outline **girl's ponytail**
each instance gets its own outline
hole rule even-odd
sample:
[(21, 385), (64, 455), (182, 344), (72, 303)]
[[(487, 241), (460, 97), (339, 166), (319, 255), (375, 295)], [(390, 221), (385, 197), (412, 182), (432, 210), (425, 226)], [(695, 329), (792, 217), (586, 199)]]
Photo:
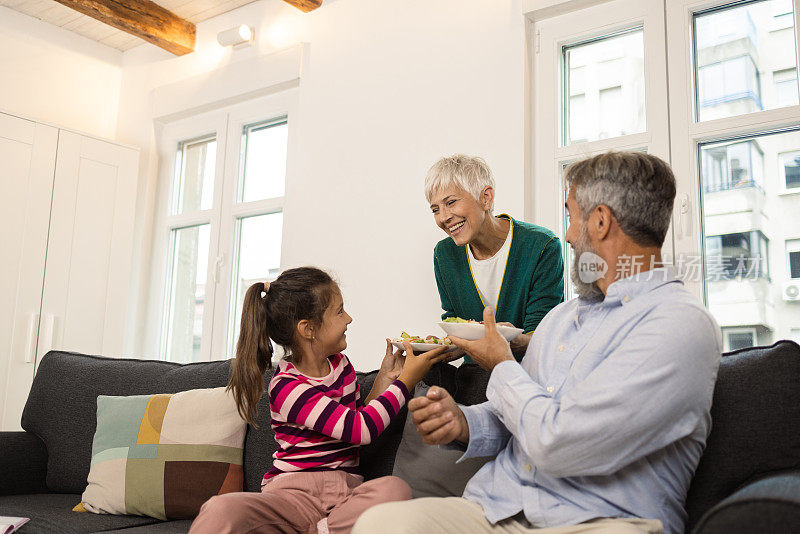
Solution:
[(263, 393), (264, 372), (271, 368), (272, 348), (269, 337), (267, 311), (267, 302), (269, 298), (269, 284), (258, 282), (249, 287), (244, 298), (239, 337), (236, 350), (236, 357), (232, 362), (232, 373), (227, 389), (232, 391), (240, 416), (255, 427), (255, 417), (257, 413), (257, 404)]
[(235, 358), (232, 363), (232, 372), (227, 389), (232, 391), (240, 416), (253, 426), (257, 413), (257, 404), (264, 391), (264, 374), (271, 367), (273, 352), (270, 338), (294, 358), (295, 329), (299, 321), (305, 319), (321, 326), (324, 312), (338, 288), (330, 276), (322, 270), (312, 267), (300, 267), (284, 271), (274, 282), (265, 284), (260, 282), (252, 285), (247, 291), (244, 298), (240, 331)]

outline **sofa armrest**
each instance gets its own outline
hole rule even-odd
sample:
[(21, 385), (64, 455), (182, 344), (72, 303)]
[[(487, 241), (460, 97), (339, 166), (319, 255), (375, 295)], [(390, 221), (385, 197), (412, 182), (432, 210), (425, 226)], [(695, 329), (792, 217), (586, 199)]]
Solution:
[(0, 473), (4, 473), (0, 480), (0, 495), (16, 495), (47, 492), (46, 479), (47, 461), (48, 457), (44, 442), (34, 434), (24, 431), (2, 431), (0, 435)]
[(754, 532), (768, 532), (772, 534), (789, 534), (797, 532), (797, 527), (800, 523), (800, 470), (786, 470), (769, 475), (744, 486), (706, 512), (691, 534), (750, 534)]

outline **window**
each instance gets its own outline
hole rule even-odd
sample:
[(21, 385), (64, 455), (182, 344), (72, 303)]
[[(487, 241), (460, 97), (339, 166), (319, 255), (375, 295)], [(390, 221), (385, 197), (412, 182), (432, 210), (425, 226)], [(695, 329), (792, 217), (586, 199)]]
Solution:
[(779, 154), (779, 165), (782, 176), (781, 182), (786, 191), (800, 191), (800, 151), (794, 151), (786, 153)]
[(776, 31), (790, 29), (793, 27), (793, 19), (792, 0), (781, 0), (773, 2), (773, 10), (772, 14), (773, 22), (772, 31)]
[(756, 346), (757, 342), (757, 333), (755, 328), (723, 328), (723, 351), (728, 352), (751, 347)]
[[(600, 6), (583, 7), (565, 1), (557, 11), (531, 7), (531, 55), (532, 117), (530, 152), (532, 182), (529, 218), (562, 234), (565, 227), (561, 165), (612, 149), (644, 150), (671, 162), (678, 186), (672, 224), (661, 254), (682, 277), (686, 288), (703, 300), (722, 327), (734, 336), (725, 343), (741, 346), (767, 341), (776, 333), (800, 328), (800, 306), (783, 298), (784, 264), (789, 274), (799, 248), (784, 248), (783, 242), (799, 240), (800, 195), (782, 194), (800, 192), (800, 111), (797, 105), (798, 91), (795, 13), (800, 0), (711, 0), (608, 0)], [(631, 43), (623, 54), (611, 49), (588, 49), (624, 35), (642, 37), (641, 71), (619, 66), (622, 58), (639, 57)], [(641, 128), (631, 129), (623, 126), (639, 105), (645, 118)], [(643, 94), (632, 99), (625, 86), (638, 83), (632, 72), (642, 72)], [(599, 65), (612, 65), (619, 82), (600, 76)], [(581, 121), (572, 116), (579, 105), (586, 118)]]
[[(175, 171), (169, 209), (170, 216), (166, 222), (168, 229), (168, 252), (167, 299), (164, 317), (162, 346), (165, 353), (171, 355), (174, 361), (185, 362), (197, 361), (200, 355), (206, 294), (207, 271), (210, 240), (210, 217), (206, 215), (212, 206), (216, 166), (217, 143), (215, 135), (180, 141), (175, 149)], [(192, 225), (187, 218), (196, 218)]]
[(759, 230), (751, 232), (737, 233), (706, 237), (706, 265), (707, 281), (715, 281), (739, 278), (769, 278), (769, 273), (767, 257), (768, 241)]
[(786, 243), (787, 269), (788, 278), (793, 280), (800, 279), (800, 239), (795, 239), (791, 240), (787, 240)]
[(789, 106), (798, 104), (798, 92), (797, 69), (793, 68), (778, 70), (773, 72), (773, 80), (776, 104), (778, 107)]
[(564, 144), (569, 144), (611, 138), (644, 131), (646, 122), (644, 108), (643, 32), (639, 27), (616, 34), (564, 47), (563, 52), (564, 84), (566, 88), (564, 99), (566, 123)]
[(291, 91), (212, 112), (164, 126), (161, 144), (161, 188), (165, 209), (157, 224), (164, 228), (162, 265), (164, 276), (154, 283), (161, 287), (161, 307), (160, 351), (164, 359), (181, 363), (228, 358), (234, 356), (244, 294), (252, 283), (274, 279), (280, 273), (284, 201), (289, 133), (289, 112), (295, 95)]

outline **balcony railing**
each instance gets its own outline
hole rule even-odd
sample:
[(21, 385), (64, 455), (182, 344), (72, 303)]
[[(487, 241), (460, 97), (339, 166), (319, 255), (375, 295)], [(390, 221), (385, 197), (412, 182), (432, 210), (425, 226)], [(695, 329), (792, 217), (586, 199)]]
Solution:
[(750, 179), (744, 179), (742, 180), (727, 180), (717, 183), (704, 183), (703, 189), (704, 193), (710, 193), (733, 190), (755, 189), (764, 194), (764, 190), (760, 184), (754, 180)]

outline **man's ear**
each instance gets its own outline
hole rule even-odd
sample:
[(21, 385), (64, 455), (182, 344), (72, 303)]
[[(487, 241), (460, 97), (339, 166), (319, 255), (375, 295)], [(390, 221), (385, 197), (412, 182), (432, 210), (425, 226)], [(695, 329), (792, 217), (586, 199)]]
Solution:
[(494, 200), (494, 189), (490, 186), (486, 186), (482, 191), (480, 195), (480, 202), (484, 210), (488, 210), (492, 207)]
[(612, 224), (615, 223), (615, 218), (609, 207), (603, 204), (600, 204), (595, 208), (590, 217), (589, 223), (596, 239), (599, 241), (608, 237)]
[(297, 323), (296, 328), (297, 334), (302, 338), (308, 340), (314, 339), (314, 330), (313, 326), (309, 320), (303, 319)]

